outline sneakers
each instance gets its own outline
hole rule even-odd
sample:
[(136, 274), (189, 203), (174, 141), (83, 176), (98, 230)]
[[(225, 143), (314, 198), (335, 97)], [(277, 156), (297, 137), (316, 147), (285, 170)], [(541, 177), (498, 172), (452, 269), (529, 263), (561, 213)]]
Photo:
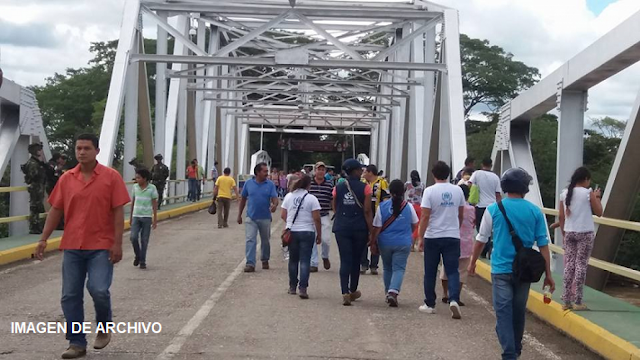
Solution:
[(108, 345), (110, 341), (111, 337), (111, 333), (107, 333), (99, 332), (96, 337), (96, 338), (94, 342), (94, 349), (102, 349)]
[(262, 269), (266, 270), (269, 269), (269, 262), (267, 261), (262, 261)]
[(459, 304), (455, 301), (451, 301), (449, 304), (450, 310), (452, 314), (452, 318), (455, 319), (461, 319), (461, 313)]
[(376, 268), (371, 268), (370, 270), (370, 274), (373, 275), (378, 275), (378, 269)]
[(325, 270), (329, 270), (331, 268), (331, 264), (328, 258), (327, 259), (323, 259), (323, 265)]
[(424, 313), (431, 314), (435, 314), (436, 312), (436, 311), (435, 307), (430, 307), (425, 304), (424, 304), (419, 307), (419, 311)]
[(346, 306), (350, 306), (351, 304), (351, 294), (344, 294), (342, 295), (343, 299), (343, 305)]
[(318, 272), (318, 267), (316, 266), (311, 266), (310, 268), (310, 272), (313, 273)]
[(398, 307), (398, 303), (397, 296), (399, 296), (395, 293), (390, 292), (390, 293), (387, 294), (386, 299), (390, 307)]
[(143, 269), (147, 269), (147, 267), (145, 263), (140, 263), (140, 267), (138, 268)]
[(364, 275), (364, 273), (365, 275), (368, 269), (368, 267), (362, 266), (361, 267), (360, 274)]
[(356, 291), (350, 294), (350, 300), (353, 301), (357, 300), (358, 299), (362, 296), (362, 293), (358, 290), (356, 290)]
[(290, 287), (288, 291), (288, 294), (292, 295), (296, 295), (297, 294), (296, 292), (296, 288), (294, 287)]
[(299, 297), (302, 299), (309, 299), (309, 295), (307, 293), (307, 289), (305, 288), (300, 287), (299, 290)]
[(586, 311), (590, 309), (584, 304), (577, 304), (577, 303), (573, 305), (573, 310), (576, 311)]
[(564, 303), (562, 306), (562, 310), (565, 311), (574, 309), (573, 308), (573, 304), (569, 302), (568, 303)]
[(138, 266), (139, 264), (139, 259), (137, 258), (135, 258), (133, 262), (133, 266)]
[(255, 266), (250, 265), (246, 265), (244, 269), (245, 274), (246, 273), (250, 273), (255, 272)]
[(68, 349), (62, 354), (61, 358), (64, 359), (73, 359), (83, 357), (86, 355), (86, 349), (75, 345), (70, 345)]
[(218, 227), (218, 229), (222, 229), (223, 227), (223, 225), (219, 224)]

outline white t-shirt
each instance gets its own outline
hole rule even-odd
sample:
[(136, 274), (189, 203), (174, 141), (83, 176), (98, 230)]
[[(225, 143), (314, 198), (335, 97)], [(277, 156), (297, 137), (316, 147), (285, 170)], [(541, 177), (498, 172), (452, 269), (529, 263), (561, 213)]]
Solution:
[(315, 232), (316, 230), (312, 214), (312, 211), (317, 211), (322, 210), (318, 200), (314, 195), (308, 194), (304, 199), (304, 201), (294, 224), (292, 226), (292, 223), (301, 201), (305, 194), (307, 194), (307, 190), (299, 189), (286, 195), (284, 199), (281, 207), (287, 210), (287, 228), (291, 229), (291, 231), (300, 232), (304, 231)]
[(469, 181), (474, 185), (478, 186), (479, 190), (479, 201), (476, 207), (485, 208), (496, 202), (496, 193), (501, 193), (500, 178), (494, 172), (483, 170), (478, 170), (473, 173)]
[(577, 232), (582, 233), (595, 231), (592, 208), (591, 209), (590, 196), (592, 191), (593, 190), (581, 187), (575, 187), (571, 199), (570, 216), (567, 211), (566, 200), (568, 189), (566, 189), (561, 193), (560, 200), (564, 203), (565, 217), (565, 221), (564, 228), (565, 232)]
[(421, 207), (431, 209), (429, 224), (424, 236), (426, 238), (460, 238), (459, 208), (465, 205), (465, 200), (463, 192), (461, 188), (452, 184), (446, 183), (437, 183), (424, 190)]

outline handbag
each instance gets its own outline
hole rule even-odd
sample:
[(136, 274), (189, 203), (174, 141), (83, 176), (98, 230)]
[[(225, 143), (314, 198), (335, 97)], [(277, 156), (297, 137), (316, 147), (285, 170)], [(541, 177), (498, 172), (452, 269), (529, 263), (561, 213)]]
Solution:
[(525, 248), (521, 239), (516, 233), (512, 224), (508, 218), (504, 207), (501, 201), (498, 202), (498, 206), (506, 221), (509, 229), (516, 252), (512, 267), (514, 279), (521, 283), (534, 283), (540, 280), (546, 268), (546, 261), (540, 252), (532, 248)]
[(216, 199), (214, 199), (208, 208), (208, 210), (209, 214), (214, 215), (217, 213), (217, 208)]
[[(283, 247), (288, 246), (291, 240), (291, 228), (285, 228), (281, 236), (282, 244)], [(307, 192), (302, 198), (293, 219), (291, 226), (294, 224), (297, 218), (305, 198), (309, 193)]]
[[(381, 229), (380, 233), (384, 232), (397, 218), (397, 217), (394, 212), (387, 220), (386, 220)], [(379, 249), (377, 245), (377, 241), (371, 243), (371, 251), (373, 255), (379, 255)], [(399, 214), (401, 214), (404, 210), (408, 203), (407, 201), (403, 201), (401, 205), (401, 208)]]

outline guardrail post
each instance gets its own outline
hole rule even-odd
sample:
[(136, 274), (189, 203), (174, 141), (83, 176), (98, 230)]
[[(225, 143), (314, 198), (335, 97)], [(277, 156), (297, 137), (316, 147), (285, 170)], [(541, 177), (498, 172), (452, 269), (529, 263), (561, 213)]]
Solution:
[[(21, 171), (21, 165), (27, 162), (30, 156), (28, 152), (28, 146), (30, 142), (30, 136), (21, 135), (19, 138), (11, 159), (11, 167), (10, 182), (11, 186), (25, 186), (23, 171)], [(10, 203), (9, 216), (18, 216), (30, 213), (29, 202), (29, 195), (27, 191), (10, 192)], [(20, 221), (18, 222), (13, 222), (9, 224), (9, 236), (23, 235), (29, 232), (27, 221)]]

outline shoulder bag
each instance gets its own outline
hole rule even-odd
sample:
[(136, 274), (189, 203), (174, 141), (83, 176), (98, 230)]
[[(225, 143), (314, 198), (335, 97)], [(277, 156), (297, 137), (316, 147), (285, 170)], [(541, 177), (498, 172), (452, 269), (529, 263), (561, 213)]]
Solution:
[(507, 223), (516, 252), (512, 267), (514, 279), (521, 283), (534, 283), (540, 280), (546, 268), (546, 261), (540, 252), (532, 248), (528, 248), (524, 247), (521, 239), (516, 233), (512, 224), (507, 216), (505, 208), (501, 201), (497, 203), (497, 204)]
[[(384, 232), (397, 218), (396, 214), (392, 214), (385, 222), (382, 227), (380, 233)], [(373, 255), (379, 255), (379, 250), (377, 242), (377, 238), (376, 241), (372, 241), (370, 245), (371, 247), (371, 251)], [(403, 212), (408, 203), (407, 201), (403, 201), (401, 205), (400, 215)]]
[[(281, 234), (282, 243), (283, 247), (288, 246), (291, 240), (291, 228), (286, 228), (285, 230), (284, 228), (282, 235)], [(307, 192), (302, 198), (293, 219), (291, 227), (294, 224), (297, 218), (305, 198), (309, 193)]]

